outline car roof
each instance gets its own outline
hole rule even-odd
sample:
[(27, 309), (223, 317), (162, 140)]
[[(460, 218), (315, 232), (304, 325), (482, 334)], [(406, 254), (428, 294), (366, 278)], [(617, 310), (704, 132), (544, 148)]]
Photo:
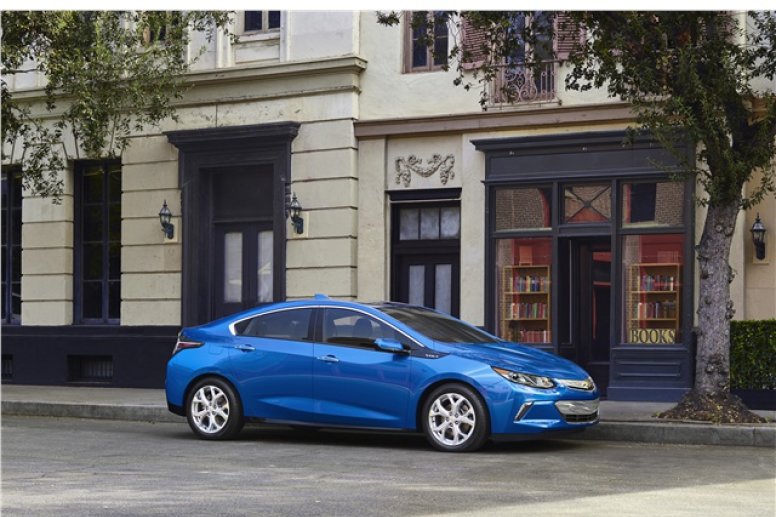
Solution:
[[(380, 318), (392, 317), (382, 309), (391, 308), (408, 308), (436, 312), (432, 309), (413, 305), (390, 301), (362, 302), (332, 298), (321, 294), (317, 294), (311, 298), (268, 303), (225, 316), (196, 326), (196, 328), (207, 329), (212, 329), (224, 326), (230, 326), (240, 321), (271, 312), (288, 309), (307, 307), (315, 307), (324, 308), (329, 307), (359, 310)], [(405, 330), (413, 334), (415, 331), (407, 327)], [(407, 326), (401, 322), (394, 322), (403, 327)], [(184, 327), (185, 331), (194, 327)]]
[(314, 306), (325, 307), (373, 308), (378, 310), (385, 307), (412, 307), (423, 308), (412, 305), (391, 301), (384, 301), (364, 302), (331, 298), (324, 295), (315, 295), (315, 297), (282, 302), (275, 302), (259, 307), (255, 307), (244, 312), (252, 312), (258, 309), (263, 309), (259, 312), (264, 312), (264, 308), (273, 310), (277, 308), (284, 307)]
[(302, 299), (269, 303), (244, 310), (240, 312), (231, 314), (213, 321), (207, 323), (203, 326), (209, 326), (244, 319), (251, 316), (273, 311), (280, 309), (287, 309), (301, 307), (334, 307), (371, 310), (376, 312), (383, 308), (392, 307), (415, 307), (410, 305), (390, 301), (370, 302), (365, 303), (356, 301), (336, 299), (323, 295), (317, 295), (311, 298)]

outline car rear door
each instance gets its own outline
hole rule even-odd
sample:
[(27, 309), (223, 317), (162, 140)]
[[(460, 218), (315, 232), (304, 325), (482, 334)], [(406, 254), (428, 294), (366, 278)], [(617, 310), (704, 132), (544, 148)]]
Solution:
[(235, 345), (230, 355), (233, 371), (243, 403), (246, 416), (267, 418), (273, 420), (311, 422), (314, 417), (312, 376), (313, 370), (313, 350), (314, 308), (292, 308), (265, 313), (235, 324)]
[(408, 339), (387, 325), (365, 313), (343, 308), (324, 308), (322, 312), (321, 332), (314, 345), (313, 386), (317, 421), (323, 424), (346, 425), (386, 428), (405, 428), (406, 411), (409, 398), (409, 379), (412, 358), (407, 354), (400, 354), (377, 350), (374, 340), (381, 337), (397, 340), (410, 347)]

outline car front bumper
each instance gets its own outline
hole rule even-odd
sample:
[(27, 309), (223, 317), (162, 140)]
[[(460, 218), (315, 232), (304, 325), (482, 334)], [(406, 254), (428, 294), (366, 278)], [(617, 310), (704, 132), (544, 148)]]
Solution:
[(561, 392), (542, 393), (537, 391), (532, 394), (527, 394), (522, 392), (515, 393), (510, 404), (504, 404), (500, 406), (501, 414), (492, 420), (491, 432), (496, 439), (496, 435), (528, 435), (551, 434), (561, 431), (581, 430), (596, 424), (599, 420), (599, 408), (600, 402), (597, 391), (589, 392), (572, 392), (568, 389)]

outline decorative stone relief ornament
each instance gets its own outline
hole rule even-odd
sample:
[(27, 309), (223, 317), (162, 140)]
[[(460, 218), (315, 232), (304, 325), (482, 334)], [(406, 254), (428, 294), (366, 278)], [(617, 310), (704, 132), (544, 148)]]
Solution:
[(396, 159), (395, 163), (396, 167), (396, 184), (403, 183), (405, 187), (409, 187), (411, 180), (411, 173), (413, 172), (422, 177), (429, 177), (439, 170), (440, 182), (444, 185), (455, 176), (453, 169), (455, 162), (454, 154), (449, 154), (444, 158), (439, 154), (433, 154), (432, 158), (428, 162), (427, 166), (422, 165), (423, 160), (413, 155), (409, 155), (406, 159), (402, 157)]

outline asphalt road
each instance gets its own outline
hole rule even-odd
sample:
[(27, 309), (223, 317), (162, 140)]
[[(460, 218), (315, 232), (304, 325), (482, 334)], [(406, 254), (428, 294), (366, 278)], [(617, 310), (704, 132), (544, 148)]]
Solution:
[(588, 441), (553, 441), (498, 444), (474, 454), (448, 454), (432, 451), (421, 436), (327, 432), (309, 433), (283, 429), (246, 428), (236, 442), (206, 442), (195, 439), (186, 425), (47, 418), (3, 417), (2, 422), (2, 515), (262, 515), (476, 515), (633, 515), (774, 516), (776, 512), (776, 451), (760, 448), (709, 446), (674, 446)]

